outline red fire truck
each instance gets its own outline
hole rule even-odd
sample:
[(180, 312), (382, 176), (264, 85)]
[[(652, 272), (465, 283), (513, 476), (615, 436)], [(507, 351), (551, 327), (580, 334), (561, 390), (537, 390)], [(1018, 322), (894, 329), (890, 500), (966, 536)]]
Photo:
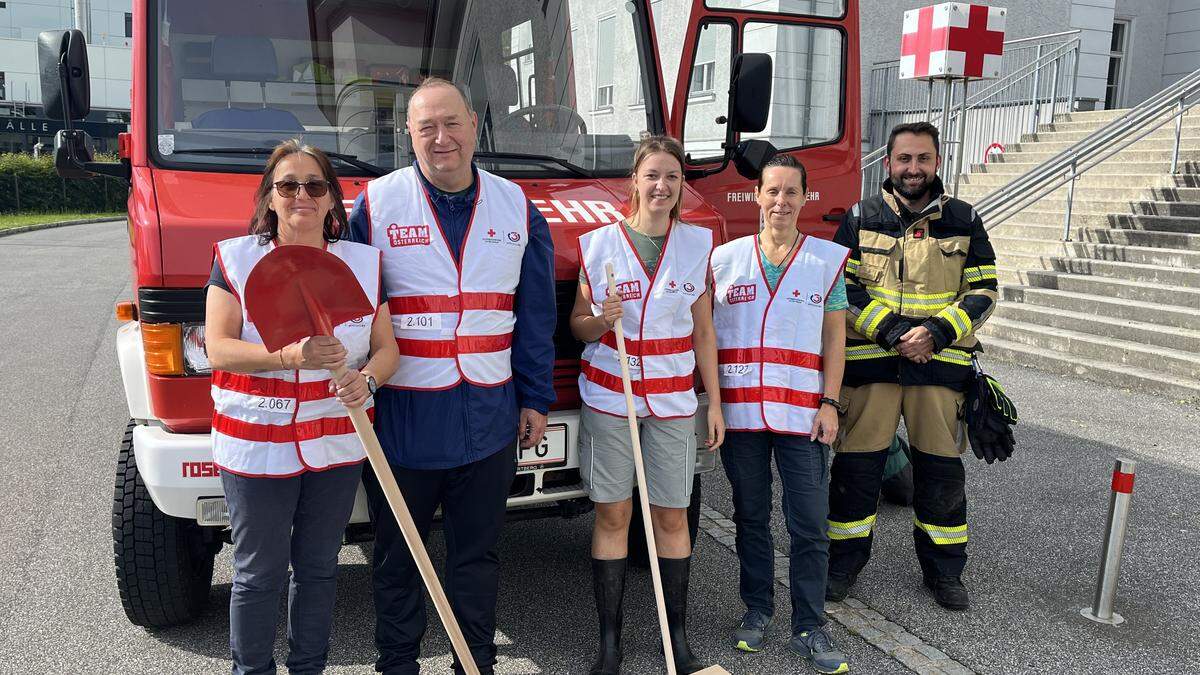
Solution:
[[(259, 174), (273, 145), (292, 136), (327, 150), (337, 166), (348, 200), (358, 195), (368, 181), (412, 161), (404, 124), (408, 98), (421, 79), (434, 74), (463, 84), (479, 117), (478, 165), (518, 182), (550, 223), (557, 251), (556, 402), (544, 444), (522, 454), (509, 504), (513, 518), (585, 513), (589, 505), (580, 484), (575, 438), (579, 403), (576, 381), (581, 348), (566, 328), (578, 275), (575, 240), (581, 233), (618, 219), (627, 202), (633, 148), (644, 133), (668, 133), (682, 139), (690, 156), (683, 219), (714, 229), (721, 241), (758, 230), (752, 177), (775, 150), (796, 154), (808, 169), (810, 195), (800, 222), (806, 231), (828, 236), (858, 194), (860, 145), (857, 0), (284, 0), (133, 0), (131, 131), (120, 136), (120, 163), (95, 163), (86, 134), (69, 126), (89, 112), (86, 47), (79, 31), (44, 32), (39, 45), (44, 104), (68, 122), (56, 141), (56, 164), (63, 176), (116, 175), (129, 180), (128, 229), (134, 299), (119, 306), (117, 349), (130, 418), (118, 451), (113, 516), (114, 558), (122, 602), (131, 622), (153, 628), (189, 621), (208, 601), (215, 556), (227, 539), (227, 510), (210, 450), (210, 377), (204, 346), (204, 285), (210, 270), (213, 241), (245, 233)], [(369, 520), (361, 493), (346, 540), (369, 536)], [(703, 452), (697, 473), (713, 469), (715, 457)]]

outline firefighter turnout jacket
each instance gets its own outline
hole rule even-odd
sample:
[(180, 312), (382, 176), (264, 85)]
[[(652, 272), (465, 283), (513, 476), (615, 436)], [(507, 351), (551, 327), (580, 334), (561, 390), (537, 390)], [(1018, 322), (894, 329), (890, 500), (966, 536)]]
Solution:
[[(981, 220), (970, 204), (946, 195), (940, 179), (935, 179), (930, 204), (921, 213), (911, 213), (893, 196), (890, 180), (884, 182), (879, 194), (857, 203), (845, 216), (833, 240), (851, 250), (844, 272), (849, 300), (845, 384), (851, 387), (883, 382), (905, 385), (940, 385), (963, 391), (971, 375), (971, 357), (979, 344), (974, 333), (990, 315), (998, 299), (995, 255)], [(915, 326), (926, 326), (934, 340), (932, 361), (920, 365), (901, 357), (896, 348), (901, 336)]]

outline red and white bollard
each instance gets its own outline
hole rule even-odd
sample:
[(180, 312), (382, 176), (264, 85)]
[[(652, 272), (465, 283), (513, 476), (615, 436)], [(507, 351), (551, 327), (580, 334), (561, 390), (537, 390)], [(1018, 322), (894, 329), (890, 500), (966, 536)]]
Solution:
[(1124, 618), (1113, 610), (1121, 560), (1128, 523), (1128, 518), (1135, 476), (1136, 460), (1117, 458), (1112, 477), (1107, 533), (1102, 552), (1100, 574), (1098, 578), (1092, 606), (1083, 608), (1080, 613), (1090, 620), (1111, 625), (1118, 625), (1124, 622)]

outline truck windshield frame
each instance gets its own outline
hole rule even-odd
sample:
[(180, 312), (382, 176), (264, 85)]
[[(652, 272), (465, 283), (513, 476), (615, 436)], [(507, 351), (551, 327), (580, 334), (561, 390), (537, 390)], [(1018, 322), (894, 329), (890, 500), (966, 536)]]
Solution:
[[(515, 178), (629, 176), (633, 148), (644, 133), (663, 133), (665, 124), (657, 61), (644, 0), (550, 0), (540, 3), (499, 0), (494, 3), (430, 0), (402, 3), (395, 0), (267, 0), (249, 5), (238, 0), (148, 0), (147, 147), (152, 164), (163, 168), (228, 173), (260, 173), (267, 157), (252, 151), (293, 137), (363, 164), (391, 170), (411, 164), (411, 145), (403, 121), (408, 99), (420, 80), (431, 75), (460, 82), (479, 119), (476, 150), (493, 157), (479, 162), (485, 168)], [(375, 175), (344, 161), (338, 172), (348, 178)], [(605, 105), (597, 105), (603, 71), (619, 86), (603, 92)], [(243, 153), (210, 152), (220, 148), (249, 150)], [(601, 35), (598, 21), (611, 18), (606, 31)]]

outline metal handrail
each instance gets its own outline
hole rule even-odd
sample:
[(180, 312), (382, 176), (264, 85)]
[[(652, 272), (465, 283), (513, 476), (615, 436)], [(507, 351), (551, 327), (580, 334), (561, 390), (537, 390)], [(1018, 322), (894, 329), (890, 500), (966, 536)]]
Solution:
[(1080, 176), (1171, 121), (1175, 121), (1175, 138), (1170, 172), (1174, 174), (1177, 169), (1183, 115), (1199, 102), (1187, 100), (1200, 94), (1200, 69), (1198, 69), (1056, 155), (989, 194), (976, 204), (976, 210), (991, 230), (1064, 185), (1068, 185), (1064, 224), (1063, 240), (1069, 242), (1075, 182)]
[[(1077, 64), (1080, 41), (1080, 30), (1063, 32), (1008, 41), (1004, 43), (1006, 48), (1015, 44), (1049, 40), (1055, 38), (1070, 38), (1061, 42), (1036, 45), (1039, 54), (1034, 60), (1020, 66), (1000, 79), (989, 82), (985, 88), (969, 96), (964, 106), (957, 107), (951, 111), (945, 129), (941, 130), (943, 137), (943, 145), (954, 146), (959, 142), (949, 133), (961, 117), (967, 119), (963, 112), (979, 109), (1027, 104), (1024, 100), (1014, 101), (1005, 99), (1004, 95), (1032, 76), (1032, 109), (1031, 126), (1035, 128), (1039, 113), (1039, 107), (1047, 97), (1038, 90), (1038, 76), (1042, 70), (1052, 68), (1054, 72), (1053, 87), (1049, 95), (1052, 116), (1059, 100), (1058, 87), (1058, 70), (1060, 61), (1073, 52)], [(865, 197), (873, 187), (866, 184), (884, 158), (886, 146), (882, 145), (861, 156), (860, 164), (863, 180), (862, 192)], [(1070, 90), (1067, 94), (1067, 109), (1072, 110), (1075, 96), (1074, 78), (1072, 76)], [(963, 149), (955, 147), (955, 155), (959, 171), (962, 167)], [(887, 68), (899, 62), (889, 62), (875, 66)], [(1024, 126), (1015, 116), (1012, 122), (1013, 126)], [(926, 108), (926, 115), (932, 114), (931, 103)], [(1042, 47), (1048, 47), (1049, 51), (1043, 54)], [(943, 150), (943, 156), (948, 157), (950, 153)], [(895, 110), (887, 112), (905, 112)]]

